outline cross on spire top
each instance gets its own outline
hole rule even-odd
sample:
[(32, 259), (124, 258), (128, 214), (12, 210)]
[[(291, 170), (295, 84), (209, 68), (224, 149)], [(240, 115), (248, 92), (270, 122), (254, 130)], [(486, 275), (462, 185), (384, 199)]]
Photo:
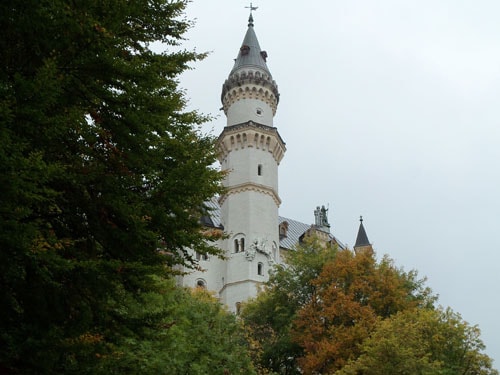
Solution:
[(250, 2), (250, 6), (246, 6), (245, 8), (250, 9), (249, 22), (248, 20), (249, 24), (247, 25), (252, 26), (253, 26), (253, 17), (252, 12), (258, 9), (258, 7), (253, 6), (252, 2)]
[(250, 15), (252, 15), (252, 11), (256, 10), (259, 8), (254, 6), (253, 6), (252, 2), (250, 2), (250, 6), (246, 6), (245, 8), (250, 9)]

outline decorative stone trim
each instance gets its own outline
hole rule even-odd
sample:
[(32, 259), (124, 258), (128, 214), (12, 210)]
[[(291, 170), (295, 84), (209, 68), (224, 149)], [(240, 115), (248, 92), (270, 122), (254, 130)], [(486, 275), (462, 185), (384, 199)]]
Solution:
[(283, 158), (286, 151), (285, 144), (281, 138), (276, 128), (271, 127), (250, 121), (246, 123), (239, 124), (224, 128), (217, 141), (219, 150), (219, 161), (225, 160), (230, 152), (252, 147), (265, 151), (270, 152), (277, 163), (279, 164)]
[(233, 186), (226, 188), (225, 194), (219, 197), (219, 204), (222, 205), (228, 197), (229, 195), (236, 194), (249, 191), (253, 191), (271, 196), (271, 197), (279, 208), (281, 200), (277, 193), (271, 188), (267, 186), (250, 182), (246, 183)]
[(245, 258), (249, 261), (253, 261), (256, 255), (256, 253), (260, 253), (265, 255), (268, 260), (269, 265), (274, 265), (273, 253), (271, 248), (269, 248), (267, 239), (263, 238), (255, 238), (248, 248), (245, 252)]
[(251, 98), (260, 100), (268, 104), (273, 109), (273, 115), (275, 115), (279, 98), (278, 86), (274, 80), (270, 76), (259, 71), (247, 70), (240, 70), (230, 75), (223, 85), (221, 100), (223, 104), (223, 108), (226, 115), (230, 106), (238, 100)]
[(221, 289), (219, 291), (219, 296), (224, 293), (224, 292), (228, 287), (237, 285), (242, 284), (248, 283), (248, 282), (252, 283), (256, 285), (262, 285), (262, 282), (251, 279), (244, 279), (246, 280), (241, 280), (233, 282), (229, 282), (225, 283)]
[(232, 89), (226, 93), (223, 99), (223, 109), (226, 115), (228, 111), (229, 107), (239, 100), (248, 99), (256, 99), (261, 101), (267, 104), (271, 108), (273, 112), (273, 117), (276, 113), (278, 101), (276, 97), (269, 90), (265, 90), (261, 87), (250, 84), (243, 84), (243, 85), (236, 87)]

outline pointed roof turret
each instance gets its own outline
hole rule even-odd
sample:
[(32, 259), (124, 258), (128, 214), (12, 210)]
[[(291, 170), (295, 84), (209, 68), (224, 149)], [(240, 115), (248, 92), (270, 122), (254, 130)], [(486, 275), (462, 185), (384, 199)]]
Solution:
[(355, 244), (354, 247), (355, 252), (364, 248), (369, 248), (371, 249), (372, 247), (368, 239), (365, 229), (363, 225), (363, 219), (361, 215), (360, 218), (360, 224)]
[[(246, 96), (240, 93), (242, 91), (256, 91), (262, 101), (268, 104), (272, 110), (272, 115), (275, 115), (279, 98), (279, 94), (278, 87), (271, 74), (266, 62), (267, 56), (267, 52), (261, 50), (254, 28), (254, 20), (251, 12), (248, 21), (248, 28), (231, 71), (222, 88), (221, 99), (223, 106), (222, 108), (227, 116), (229, 107), (235, 102)], [(251, 11), (258, 8), (250, 6)]]
[(252, 14), (250, 14), (248, 22), (248, 28), (234, 64), (231, 74), (242, 68), (257, 68), (262, 70), (270, 76), (272, 76), (266, 64), (267, 52), (261, 50), (257, 37), (254, 30), (254, 22)]

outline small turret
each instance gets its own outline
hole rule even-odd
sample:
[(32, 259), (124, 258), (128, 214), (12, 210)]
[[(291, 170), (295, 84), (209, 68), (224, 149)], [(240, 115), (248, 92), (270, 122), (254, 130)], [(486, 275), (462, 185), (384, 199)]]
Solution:
[[(254, 16), (250, 15), (248, 28), (232, 69), (227, 80), (223, 83), (221, 98), (224, 112), (228, 118), (228, 126), (243, 122), (250, 120), (272, 126), (272, 119), (276, 112), (279, 96), (278, 87), (271, 74), (266, 62), (267, 60), (267, 52), (261, 50), (254, 28), (253, 17)], [(242, 112), (249, 112), (237, 105), (242, 99), (255, 100), (263, 103), (249, 116), (241, 117)]]
[(360, 216), (360, 224), (356, 240), (354, 247), (354, 251), (356, 252), (367, 251), (373, 251), (372, 245), (370, 243), (367, 236), (365, 229), (363, 225), (363, 218), (364, 217)]

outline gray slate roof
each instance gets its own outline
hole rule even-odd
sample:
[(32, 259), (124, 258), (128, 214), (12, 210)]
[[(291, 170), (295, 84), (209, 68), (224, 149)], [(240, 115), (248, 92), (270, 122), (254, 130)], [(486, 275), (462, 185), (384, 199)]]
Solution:
[(220, 206), (218, 202), (218, 197), (214, 197), (209, 201), (205, 202), (206, 207), (209, 211), (209, 215), (201, 217), (201, 221), (204, 225), (213, 227), (218, 228), (223, 228), (221, 221), (221, 213)]
[[(296, 220), (280, 216), (279, 217), (279, 224), (280, 224), (286, 221), (288, 224), (287, 236), (280, 239), (280, 248), (293, 249), (296, 244), (299, 243), (300, 237), (313, 225), (300, 222)], [(201, 217), (201, 222), (205, 225), (210, 227), (223, 228), (221, 221), (221, 210), (218, 201), (218, 197), (213, 197), (210, 201), (206, 202), (206, 207), (210, 210), (208, 216)], [(331, 239), (336, 241), (342, 249), (346, 247), (346, 246), (334, 236), (330, 234)], [(280, 230), (276, 227), (276, 231)]]
[(362, 219), (361, 218), (359, 228), (356, 240), (354, 247), (356, 248), (357, 247), (369, 246), (370, 245), (363, 223)]
[[(280, 216), (279, 221), (280, 224), (286, 221), (288, 225), (287, 237), (280, 239), (280, 248), (293, 249), (296, 244), (300, 242), (301, 236), (309, 229), (315, 225), (307, 224), (298, 221)], [(340, 248), (344, 249), (347, 247), (333, 235), (330, 233), (329, 235), (330, 239), (334, 241), (338, 244)]]
[(267, 66), (266, 62), (266, 58), (267, 54), (261, 50), (259, 43), (254, 30), (253, 24), (253, 20), (252, 16), (250, 16), (248, 28), (241, 47), (232, 70), (230, 74), (234, 73), (236, 70), (247, 67), (259, 68), (265, 72), (271, 77), (271, 74)]

